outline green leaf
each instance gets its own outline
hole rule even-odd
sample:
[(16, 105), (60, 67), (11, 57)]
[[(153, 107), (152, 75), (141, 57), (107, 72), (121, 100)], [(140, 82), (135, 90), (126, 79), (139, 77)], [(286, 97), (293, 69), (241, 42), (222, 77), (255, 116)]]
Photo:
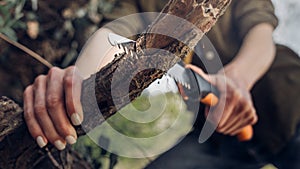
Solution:
[(9, 13), (10, 9), (14, 8), (15, 4), (16, 3), (10, 2), (8, 3), (5, 5), (4, 4), (4, 9), (6, 9)]
[(12, 20), (8, 20), (5, 25), (5, 27), (10, 27), (10, 28), (18, 21), (14, 19), (10, 19)]
[(11, 19), (12, 15), (9, 10), (11, 9), (11, 5), (8, 4), (3, 6), (2, 5), (1, 12), (2, 13), (4, 17), (4, 21), (6, 22)]
[(13, 26), (12, 24), (12, 29), (24, 29), (22, 30), (26, 29), (26, 24), (23, 22), (19, 20), (20, 21), (16, 22)]
[(5, 22), (2, 16), (0, 16), (0, 28), (2, 28), (4, 26)]
[(0, 30), (1, 32), (2, 33), (9, 37), (11, 40), (17, 41), (17, 37), (15, 32), (12, 28), (8, 27), (4, 27), (4, 28)]
[(17, 2), (17, 6), (15, 8), (15, 16), (19, 16), (21, 13), (23, 16), (22, 11), (25, 4), (25, 0), (20, 0), (18, 4)]

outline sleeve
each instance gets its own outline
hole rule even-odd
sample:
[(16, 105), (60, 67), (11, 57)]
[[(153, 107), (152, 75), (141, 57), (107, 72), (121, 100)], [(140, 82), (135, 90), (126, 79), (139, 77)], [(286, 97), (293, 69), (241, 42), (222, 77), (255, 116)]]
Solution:
[[(145, 12), (159, 12), (165, 3), (157, 0), (148, 1), (150, 0), (144, 1), (146, 0), (119, 0), (115, 5), (115, 6), (110, 12), (104, 13), (103, 13), (106, 23), (110, 23), (104, 27), (108, 28), (118, 34), (125, 36), (132, 35), (134, 34), (143, 32), (148, 26), (154, 20), (158, 14), (159, 13), (142, 13)], [(109, 22), (112, 21), (114, 22)]]
[(104, 18), (103, 27), (107, 28), (118, 34), (125, 36), (127, 36), (139, 31), (142, 29), (142, 25), (143, 23), (139, 15), (132, 15), (140, 12), (136, 0), (119, 0), (115, 5), (112, 9), (112, 10), (106, 12), (102, 12)]
[(241, 38), (245, 38), (244, 37), (249, 31), (252, 28), (256, 25), (262, 23), (267, 23), (271, 24), (275, 29), (278, 24), (278, 20), (274, 12), (274, 7), (271, 1), (272, 0), (235, 0), (233, 5), (233, 17), (234, 23), (237, 29), (239, 37)]

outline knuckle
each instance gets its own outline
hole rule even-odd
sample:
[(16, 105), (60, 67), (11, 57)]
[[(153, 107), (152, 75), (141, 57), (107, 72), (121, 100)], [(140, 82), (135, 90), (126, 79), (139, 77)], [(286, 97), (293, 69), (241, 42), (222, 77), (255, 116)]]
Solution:
[(246, 119), (245, 124), (245, 125), (249, 125), (249, 124), (253, 125), (257, 123), (258, 119), (258, 118), (256, 114), (252, 114), (251, 112), (251, 114), (249, 113)]
[(61, 71), (61, 69), (57, 67), (53, 67), (48, 71), (48, 75), (56, 74), (57, 72)]
[(35, 78), (34, 84), (37, 85), (41, 83), (41, 81), (43, 81), (45, 77), (45, 75), (39, 75), (39, 76)]
[(39, 115), (37, 116), (44, 114), (47, 110), (45, 106), (46, 105), (41, 104), (37, 104), (34, 106), (34, 110), (35, 114)]
[(255, 108), (251, 107), (250, 111), (253, 117), (257, 117), (256, 111)]
[(72, 87), (73, 85), (73, 77), (71, 76), (65, 76), (63, 80), (64, 81), (64, 85), (67, 87)]
[(237, 100), (241, 100), (242, 96), (242, 93), (240, 91), (236, 90), (234, 90), (233, 95), (233, 97)]
[(251, 106), (249, 106), (248, 111), (249, 116), (254, 117), (256, 117), (257, 116), (255, 108)]
[(26, 87), (23, 94), (24, 98), (26, 97), (31, 93), (32, 89), (32, 85), (30, 85)]
[(256, 124), (258, 122), (258, 118), (257, 115), (254, 115), (253, 119), (252, 120), (252, 124)]
[(83, 78), (80, 73), (76, 67), (77, 66), (71, 66), (66, 69), (65, 70), (65, 74), (72, 79), (73, 83), (75, 82), (73, 81), (82, 81), (83, 79)]
[(68, 66), (70, 67), (66, 68), (66, 71), (74, 72), (76, 67), (74, 66)]
[(62, 100), (60, 96), (56, 94), (50, 94), (48, 95), (46, 101), (47, 99), (47, 107), (51, 108), (56, 107), (61, 104)]
[(57, 67), (55, 67), (51, 68), (48, 72), (48, 78), (51, 79), (55, 78), (57, 74), (61, 71), (61, 69)]
[(233, 90), (228, 92), (227, 91), (226, 98), (226, 102), (229, 103), (235, 103), (240, 102), (240, 97), (238, 91)]
[(252, 116), (253, 112), (252, 111), (252, 105), (251, 107), (248, 103), (247, 105), (247, 102), (242, 102), (243, 106), (243, 110), (247, 116)]

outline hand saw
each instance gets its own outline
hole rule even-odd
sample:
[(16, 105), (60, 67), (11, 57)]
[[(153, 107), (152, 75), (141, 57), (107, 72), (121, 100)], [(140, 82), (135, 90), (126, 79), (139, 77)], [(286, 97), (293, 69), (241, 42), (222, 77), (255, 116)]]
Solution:
[[(216, 106), (218, 103), (220, 94), (217, 88), (216, 88), (201, 76), (190, 69), (186, 69), (183, 62), (180, 62), (175, 64), (172, 68), (167, 71), (166, 76), (163, 76), (162, 78), (155, 81), (144, 91), (150, 93), (152, 89), (159, 87), (163, 87), (159, 81), (166, 81), (168, 76), (172, 78), (179, 84), (183, 86), (184, 93), (188, 98), (190, 100), (199, 101), (204, 104), (210, 106)], [(134, 41), (118, 35), (111, 33), (108, 35), (108, 39), (111, 45), (118, 48), (118, 52), (125, 53), (130, 53), (126, 47), (123, 47), (123, 44), (130, 43), (135, 43)], [(251, 125), (250, 125), (243, 128), (242, 130), (237, 136), (240, 141), (247, 141), (251, 139), (253, 134), (253, 130)], [(200, 135), (199, 142), (206, 141), (201, 139), (201, 133)], [(218, 56), (218, 55), (215, 51), (215, 55)], [(117, 53), (118, 56), (121, 53)], [(201, 129), (204, 130), (206, 129)]]

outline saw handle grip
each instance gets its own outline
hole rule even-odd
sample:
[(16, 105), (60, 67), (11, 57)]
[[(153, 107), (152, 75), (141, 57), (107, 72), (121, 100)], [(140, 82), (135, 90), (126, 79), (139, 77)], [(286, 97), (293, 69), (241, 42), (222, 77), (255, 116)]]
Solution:
[[(196, 79), (198, 83), (197, 83), (200, 90), (200, 102), (206, 105), (211, 106), (216, 106), (219, 101), (219, 96), (220, 94), (217, 88), (212, 85), (206, 80), (198, 74), (194, 72), (193, 72)], [(249, 126), (244, 127), (241, 132), (237, 135), (238, 140), (241, 141), (250, 141), (253, 136), (253, 129), (251, 125), (247, 125)]]

